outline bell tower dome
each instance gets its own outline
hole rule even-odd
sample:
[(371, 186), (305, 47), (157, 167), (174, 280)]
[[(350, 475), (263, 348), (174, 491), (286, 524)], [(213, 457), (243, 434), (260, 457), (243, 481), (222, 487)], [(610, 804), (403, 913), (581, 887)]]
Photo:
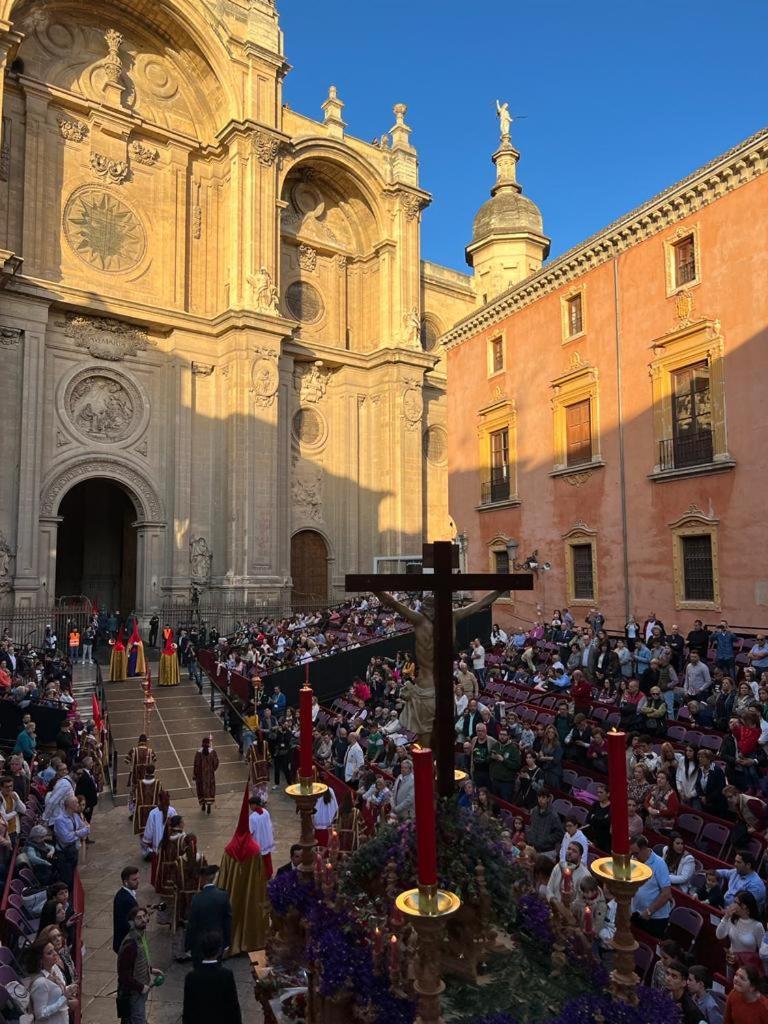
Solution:
[(500, 145), (492, 157), (496, 170), (496, 181), (491, 191), (491, 198), (483, 204), (475, 217), (472, 240), (466, 249), (466, 262), (474, 269), (476, 290), (480, 302), (484, 304), (521, 280), (538, 270), (549, 253), (550, 241), (543, 233), (543, 222), (540, 210), (532, 200), (522, 194), (522, 188), (516, 179), (516, 168), (520, 155), (511, 143), (510, 132), (511, 117), (506, 111), (506, 105), (497, 104), (502, 127)]

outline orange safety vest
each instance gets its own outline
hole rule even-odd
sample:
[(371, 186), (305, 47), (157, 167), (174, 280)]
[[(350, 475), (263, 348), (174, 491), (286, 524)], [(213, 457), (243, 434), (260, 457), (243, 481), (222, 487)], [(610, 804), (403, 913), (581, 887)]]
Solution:
[(80, 647), (80, 636), (79, 631), (73, 630), (69, 635), (69, 647)]

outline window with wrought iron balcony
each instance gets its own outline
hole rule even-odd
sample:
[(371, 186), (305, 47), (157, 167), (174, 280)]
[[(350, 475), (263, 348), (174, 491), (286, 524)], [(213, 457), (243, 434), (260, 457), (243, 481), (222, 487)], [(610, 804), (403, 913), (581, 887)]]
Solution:
[(511, 495), (509, 472), (509, 466), (491, 467), (489, 477), (481, 482), (481, 505), (493, 504), (509, 500)]

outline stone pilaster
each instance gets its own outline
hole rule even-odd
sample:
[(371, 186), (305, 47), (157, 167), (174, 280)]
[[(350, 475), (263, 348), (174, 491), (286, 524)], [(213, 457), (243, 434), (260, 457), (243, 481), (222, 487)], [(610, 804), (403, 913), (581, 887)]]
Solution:
[[(40, 550), (39, 513), (42, 467), (42, 438), (46, 395), (45, 386), (45, 335), (49, 310), (36, 307), (34, 313), (45, 320), (29, 320), (24, 324), (21, 400), (22, 415), (20, 427), (18, 481), (18, 512), (16, 536), (16, 570), (14, 582), (15, 600), (18, 605), (28, 606), (40, 602)], [(55, 585), (55, 567), (54, 579), (49, 581), (49, 595), (53, 596)], [(47, 552), (43, 562), (47, 573), (50, 565)]]
[(159, 610), (161, 606), (161, 588), (160, 583), (162, 566), (165, 553), (166, 523), (140, 521), (135, 524), (137, 532), (136, 605), (144, 615)]
[(191, 500), (192, 454), (191, 448), (193, 411), (192, 406), (192, 380), (191, 365), (185, 361), (178, 360), (168, 369), (171, 376), (171, 407), (173, 411), (171, 435), (174, 441), (173, 478), (173, 520), (174, 524), (171, 573), (173, 580), (173, 588), (189, 593), (191, 586), (189, 552), (190, 530), (192, 521)]

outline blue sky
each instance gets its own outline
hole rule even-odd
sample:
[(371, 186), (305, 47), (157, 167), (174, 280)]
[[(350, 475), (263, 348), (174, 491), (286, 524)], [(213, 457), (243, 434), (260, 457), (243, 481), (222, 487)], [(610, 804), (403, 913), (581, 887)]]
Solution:
[(488, 196), (494, 173), (490, 158), (498, 136), (494, 99), (509, 99), (511, 112), (528, 115), (513, 126), (512, 137), (522, 156), (517, 175), (526, 193), (540, 205), (555, 256), (768, 123), (768, 89), (764, 72), (768, 21), (767, 0), (671, 0), (569, 0), (502, 2), (447, 0), (278, 0), (287, 58), (294, 69), (285, 83), (285, 101), (301, 112), (318, 118), (330, 82), (338, 88), (350, 134), (369, 140), (393, 126), (392, 104), (405, 101), (414, 144), (420, 153), (420, 184), (434, 195), (423, 221), (422, 256), (462, 270), (475, 212)]

